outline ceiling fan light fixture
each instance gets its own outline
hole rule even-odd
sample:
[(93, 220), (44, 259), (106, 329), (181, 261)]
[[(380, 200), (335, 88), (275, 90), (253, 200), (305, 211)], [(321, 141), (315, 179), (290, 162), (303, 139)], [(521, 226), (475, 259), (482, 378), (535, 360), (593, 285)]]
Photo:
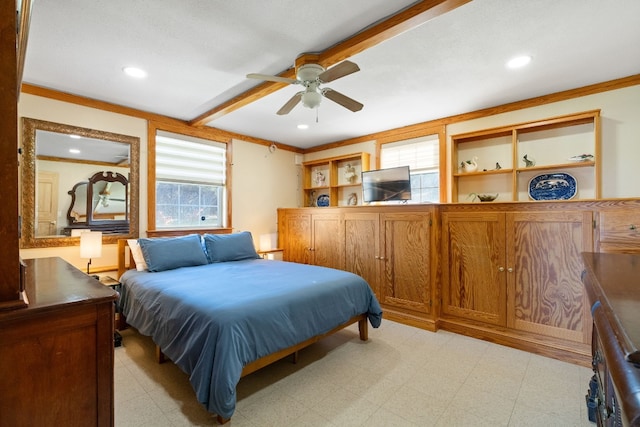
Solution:
[(312, 109), (317, 108), (320, 104), (322, 100), (322, 95), (315, 91), (310, 91), (302, 94), (301, 98), (303, 106), (307, 108)]

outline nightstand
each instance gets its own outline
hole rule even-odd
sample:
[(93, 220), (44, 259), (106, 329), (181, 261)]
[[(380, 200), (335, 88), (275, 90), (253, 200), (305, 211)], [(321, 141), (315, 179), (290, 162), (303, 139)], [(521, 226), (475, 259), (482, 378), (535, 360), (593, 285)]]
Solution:
[(116, 325), (116, 328), (114, 328), (114, 347), (118, 347), (122, 345), (122, 338), (120, 334), (116, 329), (119, 322), (120, 317), (119, 302), (119, 297), (121, 289), (121, 283), (117, 280), (112, 277), (107, 275), (105, 276), (99, 277), (99, 281), (104, 285), (109, 287), (118, 292), (118, 299), (114, 302), (115, 306), (115, 312), (114, 325)]
[[(283, 249), (279, 248), (274, 248), (276, 249), (262, 250), (258, 250), (257, 253), (264, 259), (282, 259), (282, 257)], [(276, 258), (276, 254), (281, 254), (277, 257)]]

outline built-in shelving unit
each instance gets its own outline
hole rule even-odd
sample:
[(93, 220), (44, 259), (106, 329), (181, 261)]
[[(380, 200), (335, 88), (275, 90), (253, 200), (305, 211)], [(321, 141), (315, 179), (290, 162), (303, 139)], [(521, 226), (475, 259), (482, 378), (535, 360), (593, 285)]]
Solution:
[(304, 206), (316, 207), (362, 205), (362, 189), (361, 172), (370, 170), (370, 153), (358, 153), (310, 161), (303, 163), (303, 200)]
[[(472, 201), (471, 194), (498, 194), (497, 201), (530, 201), (529, 192), (529, 182), (540, 174), (566, 173), (574, 177), (577, 183), (577, 190), (574, 199), (600, 199), (600, 110), (594, 110), (554, 118), (471, 132), (452, 136), (452, 202)], [(462, 162), (469, 161), (477, 158), (477, 171), (465, 172), (461, 166)], [(570, 161), (571, 157), (587, 154), (594, 156), (583, 161)], [(526, 164), (524, 156), (533, 163)]]

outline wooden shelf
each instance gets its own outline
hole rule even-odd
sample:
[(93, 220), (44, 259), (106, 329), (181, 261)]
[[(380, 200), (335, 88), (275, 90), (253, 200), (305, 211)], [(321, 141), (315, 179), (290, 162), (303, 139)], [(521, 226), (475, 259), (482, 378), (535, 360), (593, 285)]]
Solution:
[[(451, 176), (452, 202), (463, 200), (470, 194), (476, 193), (499, 194), (499, 201), (529, 201), (527, 185), (536, 172), (560, 173), (571, 170), (578, 182), (578, 192), (574, 199), (599, 199), (601, 195), (600, 184), (601, 170), (600, 110), (594, 110), (579, 113), (495, 128), (476, 131), (452, 136)], [(478, 158), (478, 171), (462, 173), (459, 169), (461, 162)], [(569, 162), (567, 158), (584, 153), (593, 154), (593, 160), (581, 162)], [(538, 164), (526, 167), (523, 160), (525, 156)], [(502, 169), (493, 169), (497, 163), (502, 164)]]
[[(361, 152), (352, 154), (310, 161), (303, 163), (303, 202), (306, 207), (317, 207), (317, 198), (323, 195), (329, 196), (329, 206), (347, 206), (351, 197), (355, 192), (357, 204), (361, 204), (362, 189), (361, 180), (361, 172), (370, 170), (370, 153)], [(347, 181), (346, 172), (349, 167), (353, 168), (355, 175), (353, 182)], [(317, 180), (323, 180), (320, 184)]]

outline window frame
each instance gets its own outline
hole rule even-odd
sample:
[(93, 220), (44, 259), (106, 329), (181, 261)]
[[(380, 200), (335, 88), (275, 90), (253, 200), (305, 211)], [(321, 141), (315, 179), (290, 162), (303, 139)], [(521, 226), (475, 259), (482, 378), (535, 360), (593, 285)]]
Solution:
[[(184, 235), (186, 233), (230, 233), (232, 229), (232, 202), (231, 198), (232, 190), (231, 170), (232, 162), (232, 141), (230, 137), (219, 134), (213, 130), (199, 129), (182, 125), (175, 125), (164, 123), (155, 123), (150, 121), (148, 125), (147, 138), (148, 159), (147, 172), (147, 235), (150, 237)], [(199, 227), (182, 227), (157, 229), (156, 219), (156, 140), (157, 131), (163, 131), (202, 139), (226, 145), (225, 178), (225, 195), (226, 199), (224, 216), (225, 215), (224, 227), (205, 228)]]
[(438, 139), (439, 151), (438, 155), (439, 159), (438, 163), (439, 177), (439, 203), (445, 203), (447, 198), (447, 191), (448, 185), (446, 169), (447, 165), (446, 160), (446, 125), (433, 126), (421, 128), (403, 133), (397, 133), (379, 138), (376, 142), (376, 169), (381, 169), (381, 155), (384, 144), (395, 143), (428, 136), (433, 135), (438, 135)]

